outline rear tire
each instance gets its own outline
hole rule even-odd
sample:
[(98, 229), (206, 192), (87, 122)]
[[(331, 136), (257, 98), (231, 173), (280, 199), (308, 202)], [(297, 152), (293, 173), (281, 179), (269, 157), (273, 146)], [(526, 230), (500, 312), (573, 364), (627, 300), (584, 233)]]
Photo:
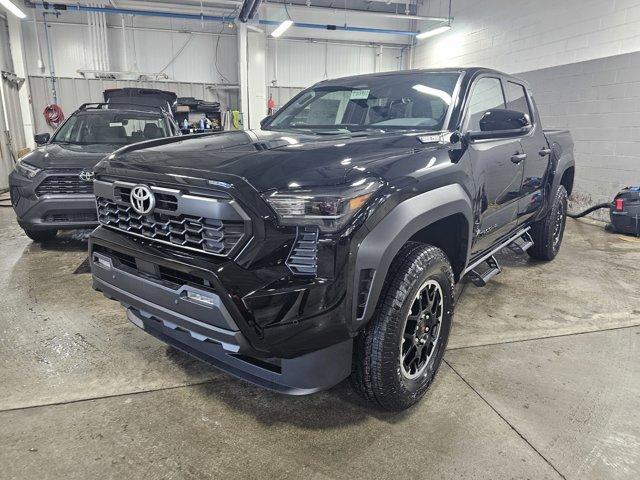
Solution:
[(566, 224), (567, 212), (567, 203), (568, 195), (564, 186), (560, 185), (557, 190), (547, 216), (532, 225), (530, 233), (535, 244), (526, 251), (532, 258), (547, 261), (553, 260), (557, 255), (560, 249)]
[(24, 230), (26, 235), (35, 242), (43, 242), (47, 241), (52, 240), (56, 237), (58, 231), (57, 229), (45, 230), (31, 230), (25, 228)]
[(353, 366), (351, 380), (356, 390), (367, 400), (388, 411), (401, 411), (419, 402), (431, 384), (441, 363), (448, 339), (453, 315), (454, 299), (454, 284), (452, 268), (444, 252), (436, 247), (409, 241), (402, 249), (392, 263), (374, 316), (355, 340)]

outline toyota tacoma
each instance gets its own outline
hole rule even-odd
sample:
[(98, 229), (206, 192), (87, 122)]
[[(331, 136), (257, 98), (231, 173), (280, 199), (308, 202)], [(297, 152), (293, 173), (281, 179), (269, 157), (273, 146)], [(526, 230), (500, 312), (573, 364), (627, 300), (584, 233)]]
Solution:
[(480, 287), (501, 271), (495, 254), (505, 247), (541, 260), (552, 260), (559, 251), (565, 226), (567, 199), (574, 181), (573, 143), (567, 131), (544, 131), (530, 89), (523, 80), (489, 69), (468, 68), (381, 73), (324, 81), (304, 90), (255, 130), (167, 139), (121, 148), (98, 164), (94, 183), (100, 226), (90, 235), (89, 246), (94, 288), (125, 306), (129, 320), (151, 335), (229, 373), (263, 387), (290, 394), (307, 394), (331, 387), (349, 376), (356, 389), (368, 400), (387, 410), (403, 410), (419, 400), (433, 381), (446, 347), (454, 310), (454, 286), (465, 277)]

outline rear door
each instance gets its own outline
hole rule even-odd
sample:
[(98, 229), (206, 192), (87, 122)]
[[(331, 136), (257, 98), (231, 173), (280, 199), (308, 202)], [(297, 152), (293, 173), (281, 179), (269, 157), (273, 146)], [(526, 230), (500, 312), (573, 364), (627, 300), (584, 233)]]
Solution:
[(519, 138), (525, 155), (523, 179), (521, 189), (520, 199), (518, 203), (518, 224), (526, 221), (541, 208), (544, 197), (543, 192), (544, 180), (550, 161), (550, 150), (539, 119), (532, 100), (525, 86), (515, 80), (507, 79), (504, 83), (508, 109), (521, 112), (527, 115), (531, 122), (533, 128), (525, 135)]
[[(524, 167), (524, 162), (518, 160), (523, 154), (519, 138), (487, 138), (470, 142), (467, 151), (476, 185), (475, 214), (475, 238), (473, 248), (474, 255), (486, 249), (515, 227), (517, 222), (518, 202), (520, 198)], [(465, 116), (464, 131), (481, 131), (480, 120), (488, 110), (506, 109), (506, 102), (500, 78), (492, 76), (482, 76), (473, 82)]]

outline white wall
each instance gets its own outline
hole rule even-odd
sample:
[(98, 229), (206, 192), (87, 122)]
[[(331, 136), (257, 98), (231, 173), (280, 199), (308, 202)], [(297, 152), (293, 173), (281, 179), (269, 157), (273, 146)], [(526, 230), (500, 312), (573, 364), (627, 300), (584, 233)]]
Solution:
[(322, 80), (352, 75), (402, 69), (407, 68), (408, 48), (397, 46), (364, 45), (318, 41), (301, 41), (284, 38), (276, 39), (269, 37), (268, 43), (267, 84), (277, 107), (280, 107), (301, 90)]
[(380, 57), (380, 66), (376, 69), (376, 58), (380, 53), (380, 47), (375, 45), (361, 45), (289, 40), (285, 38), (275, 39), (270, 37), (268, 43), (268, 51), (269, 57), (267, 78), (269, 82), (276, 80), (278, 85), (286, 87), (306, 87), (321, 80), (357, 74), (372, 73), (376, 71), (382, 71), (395, 70), (404, 67), (404, 62), (400, 62), (401, 48), (397, 47), (382, 47), (382, 53)]
[(416, 67), (483, 66), (521, 75), (531, 83), (545, 128), (565, 128), (571, 130), (575, 142), (576, 170), (575, 186), (572, 201), (575, 209), (610, 200), (622, 186), (640, 182), (640, 139), (640, 102), (638, 98), (640, 87), (640, 0), (578, 0), (552, 1), (458, 0), (453, 3), (453, 27), (451, 31), (425, 40), (414, 49)]
[(514, 0), (455, 0), (453, 4), (452, 14), (454, 18), (452, 31), (421, 41), (415, 49), (415, 67), (462, 66), (486, 66), (509, 72), (519, 72), (633, 52), (640, 50), (640, 0), (538, 0), (534, 1)]
[[(183, 82), (222, 83), (237, 83), (237, 46), (235, 33), (226, 28), (222, 35), (217, 35), (221, 27), (208, 24), (203, 32), (200, 22), (186, 21), (172, 22), (163, 18), (161, 22), (135, 19), (136, 29), (127, 29), (127, 45), (128, 69), (124, 64), (123, 43), (121, 25), (114, 16), (108, 31), (111, 70), (130, 70), (136, 65), (136, 71), (147, 73), (159, 73), (167, 66), (188, 39), (189, 43), (182, 53), (163, 71), (173, 80)], [(93, 68), (88, 27), (86, 23), (86, 15), (70, 14), (60, 20), (71, 20), (75, 23), (50, 22), (49, 33), (56, 75), (62, 77), (82, 77), (76, 70)], [(37, 68), (37, 50), (34, 33), (33, 22), (23, 22), (24, 37), (27, 50), (33, 53), (27, 57), (29, 75), (49, 75), (49, 62), (47, 54), (44, 26), (40, 20), (38, 27), (43, 59), (46, 67), (44, 71)], [(186, 34), (184, 30), (194, 31), (194, 35)]]

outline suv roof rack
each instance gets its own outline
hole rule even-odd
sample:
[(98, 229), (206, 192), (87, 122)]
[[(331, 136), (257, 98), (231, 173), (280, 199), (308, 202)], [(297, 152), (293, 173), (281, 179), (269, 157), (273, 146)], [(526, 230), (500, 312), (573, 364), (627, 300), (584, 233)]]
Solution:
[(164, 108), (157, 106), (130, 103), (130, 102), (123, 103), (115, 102), (100, 102), (98, 103), (83, 103), (78, 109), (78, 111), (95, 110), (122, 110), (139, 111), (145, 113), (150, 113), (154, 112), (167, 113)]

